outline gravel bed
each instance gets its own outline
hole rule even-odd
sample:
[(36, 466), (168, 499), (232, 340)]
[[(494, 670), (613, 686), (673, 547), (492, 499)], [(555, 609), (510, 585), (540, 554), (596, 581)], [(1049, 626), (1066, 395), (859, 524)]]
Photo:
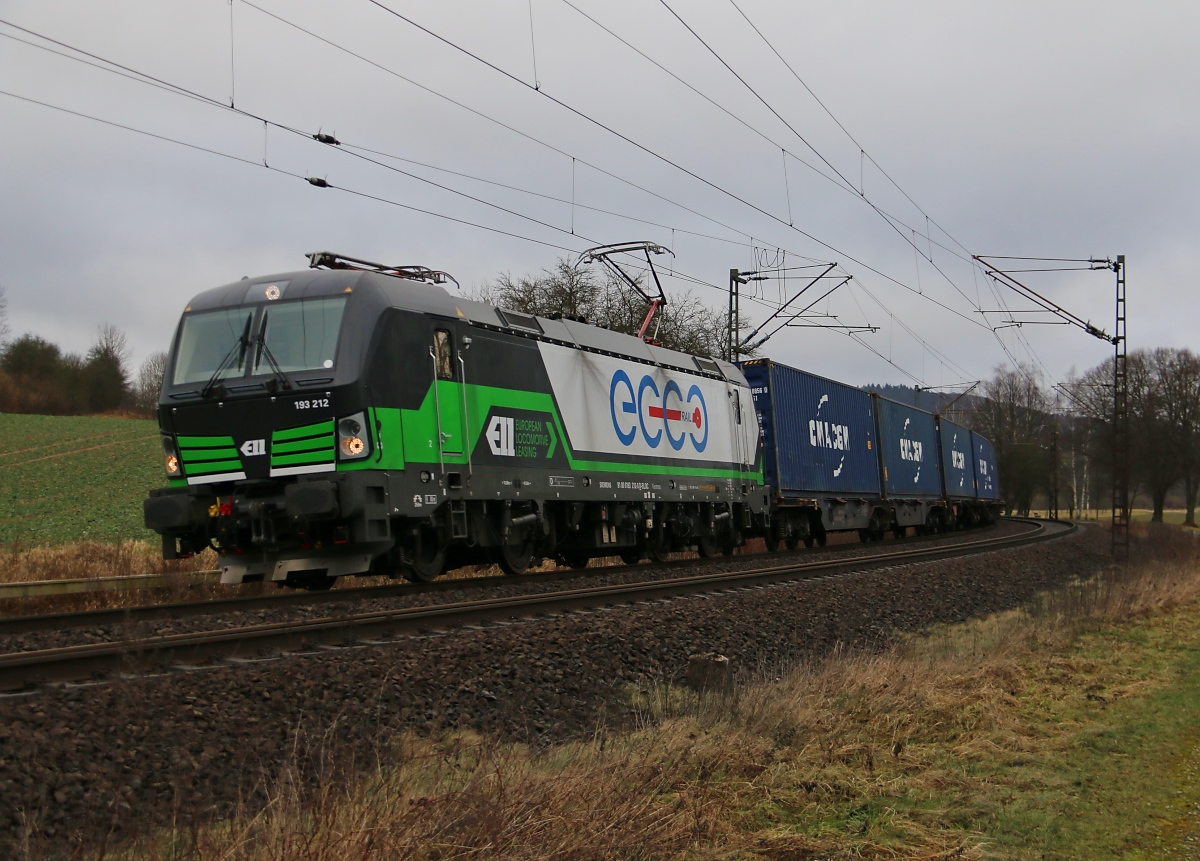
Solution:
[[(402, 608), (540, 593), (604, 585), (616, 585), (673, 578), (701, 573), (719, 573), (785, 564), (792, 561), (813, 562), (878, 555), (892, 550), (901, 543), (889, 542), (883, 544), (851, 544), (817, 553), (799, 551), (693, 560), (692, 565), (660, 568), (644, 563), (633, 570), (625, 566), (610, 573), (601, 566), (576, 575), (539, 582), (508, 582), (468, 588), (357, 600), (340, 600), (297, 606), (230, 612), (171, 620), (159, 619), (53, 631), (42, 631), (0, 636), (0, 653), (30, 651), (84, 644), (118, 642), (156, 636), (227, 629), (267, 623), (301, 621)], [(1020, 533), (1029, 529), (1027, 524), (1003, 521), (994, 528), (957, 533), (913, 543), (914, 548), (960, 543), (984, 537), (998, 537)]]
[(891, 632), (957, 621), (1017, 606), (1040, 590), (1094, 574), (1111, 563), (1093, 528), (1073, 537), (956, 560), (911, 564), (821, 581), (720, 594), (408, 638), (383, 646), (366, 646), (84, 686), (58, 687), (0, 699), (0, 856), (10, 857), (27, 838), (53, 855), (68, 856), (81, 840), (94, 845), (108, 833), (115, 842), (141, 828), (218, 816), (240, 804), (258, 805), (282, 767), (296, 767), (311, 780), (373, 767), (391, 732), (405, 728), (427, 733), (452, 725), (537, 744), (588, 734), (602, 720), (619, 726), (629, 716), (623, 703), (630, 686), (681, 680), (689, 654), (715, 650), (729, 656), (744, 676), (830, 651), (836, 644), (877, 645)]

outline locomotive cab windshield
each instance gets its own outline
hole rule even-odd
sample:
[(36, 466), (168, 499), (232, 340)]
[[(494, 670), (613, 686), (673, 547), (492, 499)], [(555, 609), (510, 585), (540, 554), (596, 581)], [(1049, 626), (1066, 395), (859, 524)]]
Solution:
[(343, 295), (193, 312), (184, 315), (170, 383), (175, 386), (202, 382), (208, 389), (220, 382), (253, 381), (263, 377), (277, 380), (285, 389), (291, 386), (290, 374), (309, 371), (331, 371), (335, 368), (340, 331), (348, 296)]

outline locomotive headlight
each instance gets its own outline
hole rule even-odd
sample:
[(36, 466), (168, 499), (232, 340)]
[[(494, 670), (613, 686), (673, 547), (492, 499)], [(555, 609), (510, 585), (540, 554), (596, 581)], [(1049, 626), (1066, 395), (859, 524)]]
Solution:
[(172, 437), (168, 435), (163, 435), (161, 439), (164, 456), (164, 465), (167, 476), (173, 478), (181, 476), (181, 470), (179, 458), (175, 443)]
[(361, 412), (341, 419), (337, 422), (338, 450), (340, 458), (344, 460), (360, 459), (370, 454), (369, 436), (364, 432), (367, 420), (365, 413)]

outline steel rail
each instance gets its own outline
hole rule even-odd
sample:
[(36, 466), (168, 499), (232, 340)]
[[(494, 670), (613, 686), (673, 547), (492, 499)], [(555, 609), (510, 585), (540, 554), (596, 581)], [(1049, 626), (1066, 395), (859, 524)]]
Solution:
[(503, 624), (513, 619), (647, 602), (698, 594), (741, 590), (775, 583), (822, 579), (1024, 545), (1071, 533), (1075, 524), (1068, 524), (1060, 531), (1049, 531), (1042, 522), (1028, 533), (931, 548), (907, 549), (876, 557), (788, 564), (750, 571), (708, 574), (625, 585), (603, 586), (485, 600), (378, 611), (304, 621), (269, 623), (225, 630), (183, 633), (113, 643), (91, 644), (0, 655), (0, 690), (14, 691), (41, 683), (78, 681), (119, 672), (136, 672), (179, 663), (199, 663), (218, 658), (235, 661), (270, 650), (281, 651), (307, 650), (324, 646), (371, 644), (371, 639), (384, 635), (409, 634), (489, 622)]
[(148, 589), (174, 586), (184, 582), (217, 580), (221, 574), (217, 569), (193, 572), (172, 572), (135, 575), (123, 575), (99, 578), (80, 578), (0, 583), (0, 600), (99, 592)]
[[(0, 617), (0, 637), (16, 634), (86, 627), (99, 627), (267, 609), (279, 609), (337, 602), (402, 597), (432, 592), (458, 591), (469, 588), (493, 588), (570, 579), (595, 575), (607, 576), (632, 572), (688, 567), (715, 561), (702, 558), (670, 559), (650, 566), (644, 564), (601, 566), (584, 569), (560, 569), (516, 575), (489, 575), (467, 578), (441, 579), (428, 583), (392, 583), (313, 592), (289, 591), (266, 595), (234, 597), (31, 615)], [(775, 553), (745, 554), (740, 557), (776, 558), (782, 553), (823, 554), (854, 548), (906, 545), (948, 537), (943, 534), (902, 539), (893, 539), (877, 544), (840, 544)]]
[[(80, 578), (11, 582), (0, 582), (0, 600), (112, 591), (141, 590), (177, 586), (184, 582), (196, 581), (205, 582), (220, 580), (221, 572), (218, 568), (186, 572), (164, 572), (136, 575), (118, 575), (110, 577)], [(386, 586), (382, 587), (355, 587), (323, 593), (326, 600), (339, 600), (347, 592), (383, 588), (398, 589), (407, 586)], [(853, 544), (836, 544), (821, 548), (817, 547), (794, 551), (814, 554), (842, 549)], [(888, 539), (887, 543), (902, 541), (908, 543), (945, 537), (943, 534), (899, 539)], [(659, 567), (697, 561), (693, 558), (669, 560), (663, 563), (658, 563)], [(603, 565), (591, 570), (612, 571), (624, 566)], [(257, 597), (249, 600), (263, 600)]]

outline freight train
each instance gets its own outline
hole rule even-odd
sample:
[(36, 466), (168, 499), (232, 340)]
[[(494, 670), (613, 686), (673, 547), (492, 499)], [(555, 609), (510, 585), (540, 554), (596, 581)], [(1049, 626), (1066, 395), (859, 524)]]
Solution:
[(448, 568), (492, 561), (517, 574), (546, 557), (580, 568), (595, 556), (618, 556), (630, 563), (686, 549), (715, 556), (760, 535), (769, 547), (823, 544), (829, 531), (856, 530), (867, 540), (914, 526), (933, 531), (989, 521), (1000, 507), (991, 443), (975, 433), (917, 410), (766, 360), (738, 364), (678, 352), (577, 319), (533, 316), (454, 296), (443, 287), (450, 276), (421, 266), (391, 267), (322, 252), (310, 255), (309, 270), (243, 280), (201, 293), (187, 305), (173, 338), (158, 407), (167, 487), (152, 491), (144, 504), (145, 524), (161, 534), (165, 559), (215, 548), (226, 584), (264, 579), (307, 589), (327, 589), (339, 575), (380, 574), (428, 582)]

